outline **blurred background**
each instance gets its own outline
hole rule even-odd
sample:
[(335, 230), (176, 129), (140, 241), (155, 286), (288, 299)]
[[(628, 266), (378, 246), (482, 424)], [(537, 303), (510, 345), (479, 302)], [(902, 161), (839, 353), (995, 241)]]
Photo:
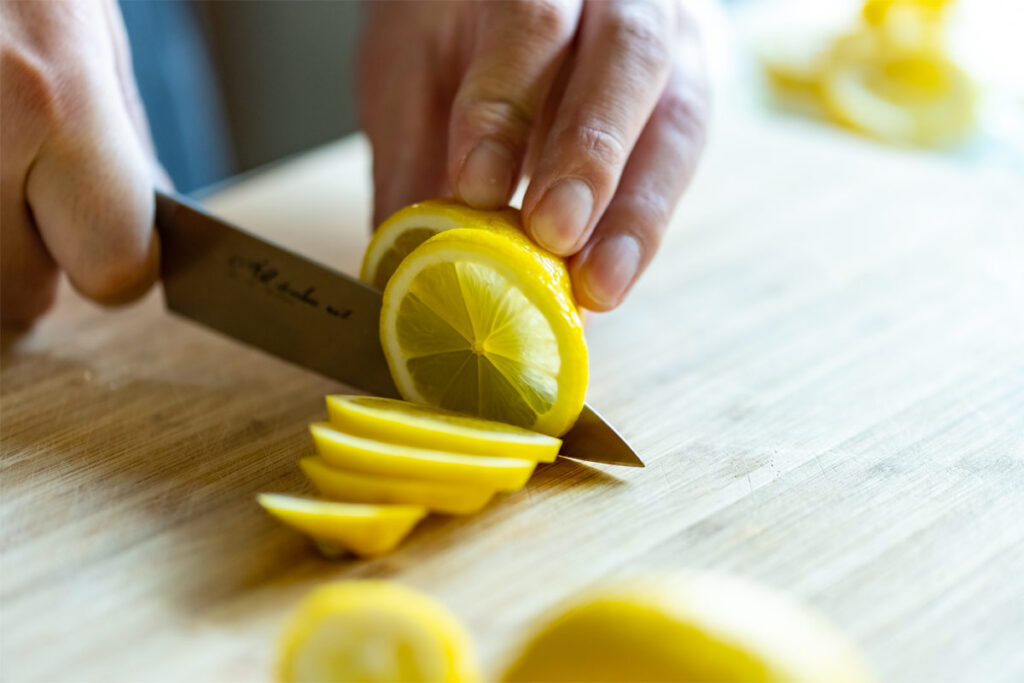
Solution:
[[(867, 141), (913, 149), (959, 163), (1009, 167), (1024, 175), (1024, 2), (1014, 0), (697, 0), (689, 3), (703, 24), (716, 93), (716, 112), (776, 116), (834, 129)], [(121, 2), (140, 87), (161, 159), (180, 190), (193, 193), (242, 172), (300, 152), (356, 130), (353, 60), (361, 18), (360, 2), (265, 0), (257, 2), (203, 2)]]

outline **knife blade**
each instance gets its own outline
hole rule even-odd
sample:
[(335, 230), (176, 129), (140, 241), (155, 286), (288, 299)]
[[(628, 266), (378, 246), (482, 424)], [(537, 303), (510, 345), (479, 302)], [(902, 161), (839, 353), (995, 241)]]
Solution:
[[(161, 276), (166, 307), (171, 311), (245, 343), (369, 393), (386, 397), (401, 398), (391, 377), (379, 340), (379, 321), (383, 295), (373, 287), (257, 237), (214, 216), (187, 199), (156, 192), (156, 225), (161, 244)], [(642, 461), (623, 438), (587, 404), (576, 424), (563, 437), (562, 455), (591, 462), (643, 467)]]

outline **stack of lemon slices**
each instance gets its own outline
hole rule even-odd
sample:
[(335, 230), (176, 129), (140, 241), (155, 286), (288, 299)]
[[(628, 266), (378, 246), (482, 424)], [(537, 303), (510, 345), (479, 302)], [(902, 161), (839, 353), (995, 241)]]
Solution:
[(258, 500), (265, 509), (280, 520), (313, 538), (324, 553), (332, 556), (346, 550), (367, 557), (389, 552), (430, 512), (457, 515), (477, 512), (498, 492), (518, 490), (524, 486), (538, 462), (552, 462), (561, 446), (560, 439), (509, 425), (392, 399), (363, 396), (336, 395), (327, 397), (329, 421), (310, 425), (317, 455), (302, 459), (299, 465), (323, 499), (263, 493)]

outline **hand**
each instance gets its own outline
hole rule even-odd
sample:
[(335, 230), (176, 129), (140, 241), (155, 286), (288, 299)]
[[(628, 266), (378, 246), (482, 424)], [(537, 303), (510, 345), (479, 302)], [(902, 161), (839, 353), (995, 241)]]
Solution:
[(0, 6), (0, 104), (2, 108), (0, 207), (0, 317), (4, 323), (28, 324), (52, 305), (60, 270), (64, 270), (75, 287), (86, 296), (104, 303), (117, 303), (140, 295), (152, 285), (158, 272), (159, 248), (153, 229), (154, 181), (159, 172), (131, 69), (129, 47), (119, 12), (113, 0), (98, 2), (62, 2), (4, 1)]
[(407, 203), (451, 193), (473, 207), (490, 208), (507, 204), (522, 175), (531, 178), (523, 202), (523, 225), (537, 243), (569, 260), (578, 303), (596, 311), (617, 307), (652, 258), (675, 207), (690, 178), (703, 146), (708, 99), (694, 22), (677, 0), (511, 0), (499, 2), (372, 2), (360, 52), (360, 118), (373, 146), (376, 223)]

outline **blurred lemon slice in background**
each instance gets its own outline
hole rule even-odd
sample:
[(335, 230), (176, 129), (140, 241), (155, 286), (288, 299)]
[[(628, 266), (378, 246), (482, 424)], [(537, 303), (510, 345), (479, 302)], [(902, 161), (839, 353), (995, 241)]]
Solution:
[(891, 144), (933, 146), (952, 143), (964, 137), (974, 125), (975, 98), (970, 80), (953, 62), (938, 52), (890, 52), (881, 50), (869, 55), (847, 54), (839, 48), (825, 68), (821, 88), (823, 102), (831, 114), (844, 125)]
[(360, 555), (369, 556), (387, 553), (397, 545), (427, 513), (426, 507), (405, 505), (368, 505), (323, 501), (282, 494), (259, 494), (258, 501), (271, 515), (314, 539), (326, 555), (336, 554), (342, 550), (348, 550)]
[(552, 462), (557, 456), (561, 443), (560, 439), (503, 423), (472, 417), (441, 409), (393, 399), (365, 396), (332, 395), (326, 398), (330, 424), (350, 434), (412, 446), (457, 453), (524, 458), (542, 462)]
[(527, 644), (505, 675), (505, 681), (606, 681), (795, 681), (842, 683), (873, 681), (854, 649), (827, 622), (772, 591), (738, 579), (704, 574), (694, 574), (667, 578), (660, 577), (614, 585), (593, 591), (563, 607)]
[[(440, 232), (418, 246), (401, 261), (385, 288), (381, 319), (381, 342), (399, 392), (408, 400), (511, 424), (558, 437), (572, 426), (582, 409), (588, 379), (587, 354), (582, 323), (564, 261), (534, 245), (521, 230), (517, 211), (477, 212), (445, 201), (442, 213), (446, 218), (460, 216), (463, 227)], [(417, 209), (427, 212), (437, 205), (433, 204)]]
[(305, 598), (289, 621), (282, 636), (279, 664), (279, 679), (286, 682), (338, 683), (342, 682), (391, 683), (434, 682), (452, 683), (476, 681), (479, 676), (470, 640), (459, 622), (444, 607), (421, 593), (390, 582), (365, 580), (328, 584), (314, 590)]
[(948, 56), (945, 37), (946, 15), (951, 0), (867, 0), (862, 6), (860, 24), (842, 33), (833, 31), (806, 32), (791, 30), (760, 38), (757, 50), (763, 69), (785, 104), (805, 104), (815, 108), (807, 113), (827, 114), (831, 119), (855, 131), (890, 144), (938, 147), (960, 142), (974, 129), (977, 117), (978, 97), (970, 77)]

